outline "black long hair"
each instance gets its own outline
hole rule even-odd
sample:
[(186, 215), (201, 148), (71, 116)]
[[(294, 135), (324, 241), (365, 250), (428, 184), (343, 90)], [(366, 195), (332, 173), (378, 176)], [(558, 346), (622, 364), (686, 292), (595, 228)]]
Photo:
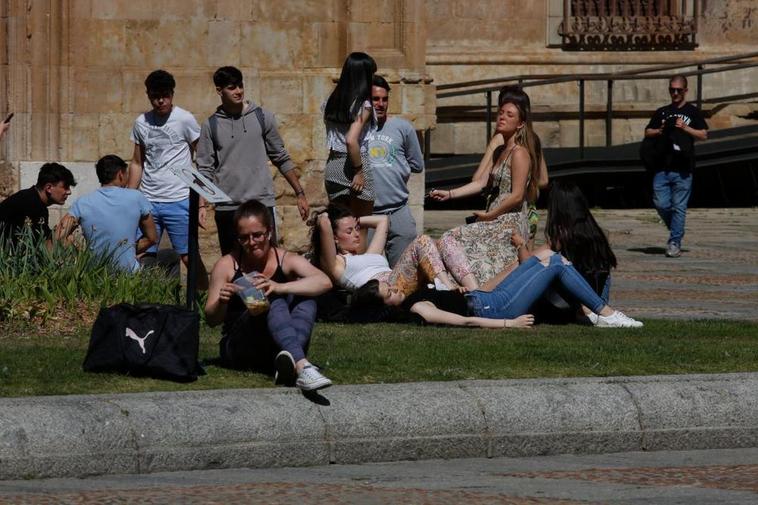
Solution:
[(545, 235), (550, 247), (559, 252), (574, 264), (579, 272), (608, 272), (617, 266), (617, 261), (606, 236), (591, 213), (586, 199), (580, 189), (574, 182), (555, 180), (551, 184), (549, 189)]
[(349, 124), (353, 122), (360, 111), (364, 101), (371, 100), (371, 91), (373, 76), (377, 69), (376, 63), (372, 57), (362, 52), (353, 52), (348, 56), (343, 65), (339, 81), (327, 100), (324, 112), (324, 119), (336, 123)]
[[(322, 239), (317, 219), (317, 215), (314, 215), (313, 224), (311, 231), (311, 244), (310, 255), (311, 263), (318, 268), (321, 268), (320, 259)], [(336, 234), (337, 220), (347, 217), (355, 217), (354, 213), (347, 207), (337, 204), (331, 203), (325, 210), (329, 218), (333, 234)]]

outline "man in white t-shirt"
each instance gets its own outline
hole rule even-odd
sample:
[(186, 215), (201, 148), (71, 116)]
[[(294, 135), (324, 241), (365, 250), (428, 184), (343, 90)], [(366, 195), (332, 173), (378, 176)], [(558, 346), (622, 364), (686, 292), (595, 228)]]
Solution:
[[(172, 172), (171, 168), (191, 167), (193, 154), (201, 128), (191, 113), (173, 104), (175, 81), (171, 74), (163, 70), (155, 70), (149, 74), (145, 81), (146, 93), (153, 109), (140, 115), (135, 121), (130, 138), (135, 144), (133, 157), (130, 164), (128, 187), (140, 189), (152, 206), (152, 214), (157, 230), (159, 241), (163, 230), (167, 231), (172, 245), (186, 267), (188, 263), (189, 187)], [(201, 260), (199, 265), (198, 288), (207, 290), (207, 273)], [(205, 204), (201, 197), (199, 221), (202, 227), (205, 220)], [(147, 250), (147, 255), (156, 255), (157, 245)]]

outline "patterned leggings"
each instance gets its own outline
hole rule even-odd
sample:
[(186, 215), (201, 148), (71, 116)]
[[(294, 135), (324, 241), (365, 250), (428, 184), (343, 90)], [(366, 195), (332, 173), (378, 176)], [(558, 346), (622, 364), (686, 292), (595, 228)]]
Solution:
[(392, 271), (380, 274), (374, 278), (397, 287), (403, 294), (408, 295), (418, 290), (422, 282), (433, 282), (438, 275), (446, 271), (445, 265), (433, 239), (426, 235), (421, 235), (412, 241), (402, 254)]
[(453, 233), (445, 233), (437, 242), (437, 248), (446, 265), (449, 272), (458, 283), (462, 285), (462, 279), (471, 274), (470, 266), (465, 253), (464, 249)]

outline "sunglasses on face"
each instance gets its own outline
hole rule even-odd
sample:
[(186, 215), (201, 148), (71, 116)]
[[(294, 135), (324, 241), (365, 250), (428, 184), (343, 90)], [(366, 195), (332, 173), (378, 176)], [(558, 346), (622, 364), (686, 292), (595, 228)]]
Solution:
[(681, 88), (669, 87), (669, 93), (672, 94), (680, 94), (684, 93), (685, 89), (686, 88)]

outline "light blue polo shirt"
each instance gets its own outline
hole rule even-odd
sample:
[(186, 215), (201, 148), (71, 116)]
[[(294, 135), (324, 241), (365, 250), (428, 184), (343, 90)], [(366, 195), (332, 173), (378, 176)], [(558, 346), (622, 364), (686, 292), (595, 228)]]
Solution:
[(70, 209), (68, 213), (77, 218), (89, 248), (98, 253), (111, 252), (114, 260), (121, 269), (134, 272), (140, 268), (136, 258), (135, 239), (140, 220), (151, 213), (151, 205), (140, 191), (112, 186), (106, 186), (79, 198)]

